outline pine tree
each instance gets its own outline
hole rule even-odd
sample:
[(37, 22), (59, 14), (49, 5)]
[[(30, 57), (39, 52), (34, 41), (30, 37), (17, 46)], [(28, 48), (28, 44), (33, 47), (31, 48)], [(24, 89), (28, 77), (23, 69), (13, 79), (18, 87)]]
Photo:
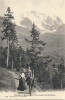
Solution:
[(31, 41), (25, 38), (25, 39), (27, 43), (31, 43), (31, 48), (29, 50), (27, 47), (27, 52), (31, 59), (32, 63), (31, 62), (33, 73), (33, 77), (35, 72), (34, 71), (34, 70), (36, 67), (36, 62), (41, 53), (44, 49), (44, 45), (45, 47), (46, 43), (44, 43), (44, 41), (39, 40), (39, 36), (40, 32), (38, 31), (37, 30), (35, 24), (33, 22), (33, 26), (31, 31), (29, 32), (31, 32), (31, 36), (32, 40)]
[(4, 13), (4, 17), (3, 26), (4, 27), (2, 31), (0, 32), (4, 33), (4, 37), (2, 37), (2, 40), (6, 39), (7, 41), (7, 69), (9, 65), (9, 55), (10, 45), (11, 41), (12, 43), (17, 42), (17, 37), (15, 29), (15, 25), (12, 21), (14, 18), (12, 14), (14, 13), (12, 11), (11, 13), (10, 7), (8, 7), (6, 13), (5, 15)]

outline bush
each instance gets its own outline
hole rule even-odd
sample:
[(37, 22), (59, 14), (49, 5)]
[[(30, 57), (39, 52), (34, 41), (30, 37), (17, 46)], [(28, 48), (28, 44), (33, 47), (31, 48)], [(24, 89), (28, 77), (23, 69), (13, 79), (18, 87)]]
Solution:
[(63, 73), (63, 88), (65, 88), (65, 73)]
[(56, 89), (60, 89), (61, 87), (61, 85), (60, 74), (57, 74), (57, 73), (53, 76), (52, 80), (53, 88)]
[(44, 82), (49, 81), (49, 74), (45, 69), (42, 74), (41, 72), (38, 77), (38, 82)]

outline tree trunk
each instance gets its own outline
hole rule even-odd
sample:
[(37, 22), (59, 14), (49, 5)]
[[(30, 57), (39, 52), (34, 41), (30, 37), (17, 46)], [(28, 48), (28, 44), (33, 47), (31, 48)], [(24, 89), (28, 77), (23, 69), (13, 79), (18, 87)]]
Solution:
[(20, 69), (21, 67), (21, 52), (20, 54)]
[(61, 90), (63, 85), (62, 82), (62, 78), (61, 80)]
[(32, 76), (34, 79), (34, 68), (33, 71), (33, 76)]
[(61, 75), (61, 90), (63, 87), (63, 83), (62, 72)]
[(13, 69), (13, 55), (12, 57), (12, 71)]
[(9, 62), (9, 37), (7, 40), (7, 68), (8, 70)]

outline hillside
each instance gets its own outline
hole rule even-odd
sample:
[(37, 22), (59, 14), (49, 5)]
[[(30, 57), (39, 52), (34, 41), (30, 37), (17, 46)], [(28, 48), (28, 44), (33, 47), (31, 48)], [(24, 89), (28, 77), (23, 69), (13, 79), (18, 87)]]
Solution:
[(16, 89), (15, 83), (13, 77), (6, 69), (2, 68), (0, 68), (0, 91), (15, 91)]

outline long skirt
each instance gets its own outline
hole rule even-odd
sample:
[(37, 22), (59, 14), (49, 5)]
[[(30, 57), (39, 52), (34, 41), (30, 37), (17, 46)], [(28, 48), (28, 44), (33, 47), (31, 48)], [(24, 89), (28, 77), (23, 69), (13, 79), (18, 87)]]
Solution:
[(27, 88), (25, 83), (25, 79), (24, 78), (20, 78), (22, 79), (19, 79), (19, 87), (16, 89), (23, 91)]

